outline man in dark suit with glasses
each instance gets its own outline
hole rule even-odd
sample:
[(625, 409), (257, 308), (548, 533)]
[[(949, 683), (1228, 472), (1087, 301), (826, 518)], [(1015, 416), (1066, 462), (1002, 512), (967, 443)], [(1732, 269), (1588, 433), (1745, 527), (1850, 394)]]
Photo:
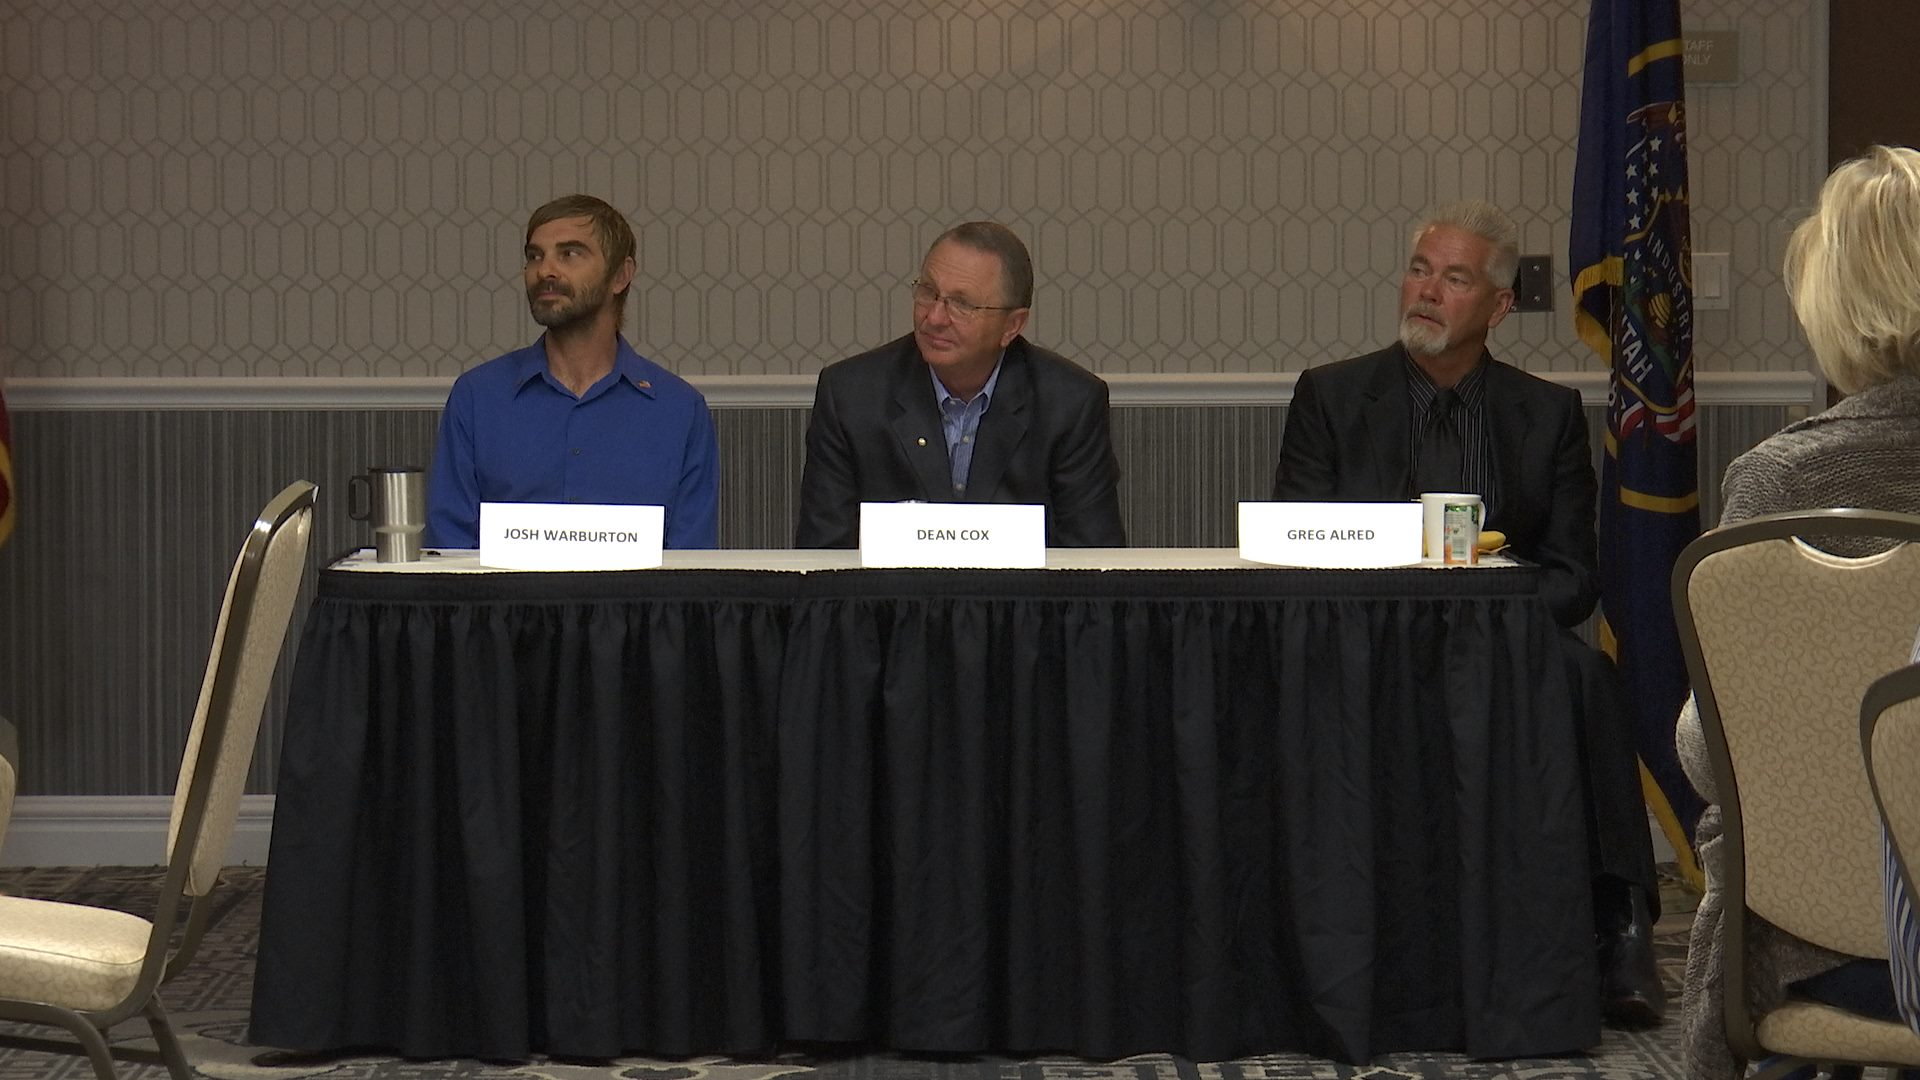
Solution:
[(1090, 371), (1021, 337), (1032, 304), (1033, 270), (1027, 248), (1010, 229), (993, 222), (969, 222), (947, 230), (932, 244), (911, 287), (913, 332), (879, 348), (830, 365), (819, 376), (807, 437), (795, 543), (800, 548), (850, 548), (859, 545), (859, 503), (893, 501), (1026, 503), (1045, 505), (1048, 547), (1120, 547), (1126, 543), (1117, 500), (1118, 467), (1110, 439), (1107, 386)]

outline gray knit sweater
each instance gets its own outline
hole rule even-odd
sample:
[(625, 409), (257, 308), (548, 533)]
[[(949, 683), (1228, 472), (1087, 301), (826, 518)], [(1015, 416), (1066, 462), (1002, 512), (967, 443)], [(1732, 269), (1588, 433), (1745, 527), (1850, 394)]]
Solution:
[[(1920, 377), (1905, 377), (1860, 391), (1821, 413), (1790, 425), (1731, 462), (1724, 477), (1722, 526), (1763, 515), (1808, 509), (1846, 506), (1920, 514)], [(1692, 928), (1683, 992), (1683, 1038), (1689, 1075), (1697, 1080), (1724, 1080), (1741, 1073), (1725, 1042), (1719, 936), (1723, 907), (1721, 876), (1721, 819), (1698, 718), (1690, 698), (1676, 728), (1677, 753), (1690, 780), (1710, 805), (1698, 823), (1696, 844), (1708, 884)], [(1771, 1009), (1784, 999), (1787, 985), (1854, 959), (1813, 945), (1750, 916), (1748, 998), (1754, 1010)], [(1808, 540), (1837, 554), (1861, 556), (1885, 546), (1873, 540), (1813, 537)]]

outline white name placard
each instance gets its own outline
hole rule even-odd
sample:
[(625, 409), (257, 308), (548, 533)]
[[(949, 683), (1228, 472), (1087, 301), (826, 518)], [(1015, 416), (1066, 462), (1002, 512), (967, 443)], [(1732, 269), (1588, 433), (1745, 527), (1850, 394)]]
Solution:
[(1422, 509), (1419, 503), (1373, 503), (1247, 502), (1239, 504), (1239, 555), (1246, 560), (1284, 566), (1345, 569), (1395, 567), (1419, 564), (1422, 558)]
[(1041, 568), (1045, 566), (1045, 507), (1037, 505), (953, 503), (861, 503), (861, 560), (864, 567)]
[(576, 571), (645, 569), (663, 565), (664, 509), (658, 506), (486, 502), (481, 504), (479, 560), (485, 566), (507, 569)]

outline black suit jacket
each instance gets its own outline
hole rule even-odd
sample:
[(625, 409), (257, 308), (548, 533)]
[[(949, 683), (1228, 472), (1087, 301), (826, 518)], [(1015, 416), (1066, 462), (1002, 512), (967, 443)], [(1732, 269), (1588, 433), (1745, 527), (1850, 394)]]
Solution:
[[(1506, 533), (1513, 553), (1544, 567), (1543, 593), (1558, 622), (1574, 627), (1592, 613), (1597, 598), (1596, 486), (1579, 393), (1488, 358), (1484, 401), (1498, 495), (1486, 527)], [(1410, 472), (1410, 401), (1405, 380), (1403, 348), (1398, 344), (1371, 354), (1310, 369), (1299, 376), (1290, 405), (1274, 485), (1275, 500), (1342, 501), (1396, 501), (1415, 497)]]
[(1047, 511), (1047, 544), (1054, 547), (1121, 547), (1126, 543), (1117, 498), (1118, 465), (1110, 441), (1107, 384), (1087, 370), (1018, 336), (1006, 349), (993, 397), (979, 423), (964, 499), (952, 492), (949, 459), (929, 370), (910, 334), (872, 351), (829, 365), (820, 374), (808, 430), (795, 543), (800, 548), (852, 548), (859, 543), (859, 502), (868, 501), (989, 502), (1043, 504)]

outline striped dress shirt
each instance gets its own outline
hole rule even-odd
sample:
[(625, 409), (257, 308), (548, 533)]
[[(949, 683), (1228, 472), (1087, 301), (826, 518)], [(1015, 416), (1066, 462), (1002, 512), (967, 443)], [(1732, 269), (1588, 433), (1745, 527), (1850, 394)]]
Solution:
[[(1462, 492), (1480, 494), (1484, 503), (1485, 520), (1491, 520), (1497, 502), (1496, 479), (1492, 461), (1492, 449), (1485, 408), (1485, 382), (1486, 358), (1484, 352), (1482, 358), (1453, 388), (1460, 399), (1455, 411), (1455, 421), (1460, 435), (1462, 456)], [(1407, 386), (1410, 397), (1409, 477), (1419, 475), (1422, 435), (1428, 423), (1439, 391), (1423, 370), (1403, 351)], [(1420, 492), (1412, 492), (1409, 497), (1417, 497)]]
[[(1883, 824), (1884, 881), (1891, 973), (1896, 1002), (1901, 1016), (1915, 1033), (1920, 1034), (1920, 920), (1916, 920), (1913, 900), (1902, 872), (1901, 858)], [(1911, 661), (1920, 664), (1920, 641), (1916, 641)]]

